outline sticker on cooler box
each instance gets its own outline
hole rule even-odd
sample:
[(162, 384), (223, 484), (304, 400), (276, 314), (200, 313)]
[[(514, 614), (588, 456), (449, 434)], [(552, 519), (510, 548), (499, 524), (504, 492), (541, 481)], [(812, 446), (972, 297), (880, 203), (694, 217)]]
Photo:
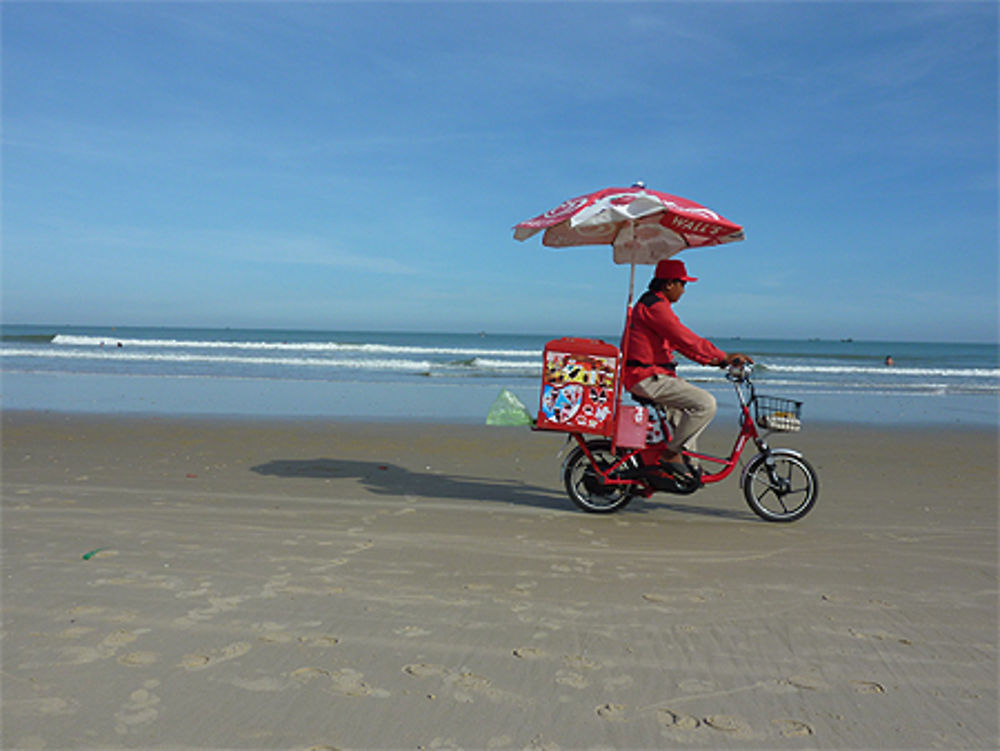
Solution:
[(568, 384), (563, 386), (545, 385), (541, 407), (546, 419), (552, 422), (564, 424), (574, 424), (582, 428), (594, 428), (599, 426), (611, 415), (611, 408), (605, 403), (608, 395), (601, 393), (598, 400), (593, 400), (594, 390), (585, 390), (579, 384)]
[(574, 383), (592, 387), (609, 388), (613, 386), (615, 375), (615, 358), (568, 353), (547, 352), (543, 382), (555, 385)]
[(583, 388), (575, 383), (559, 387), (550, 385), (546, 386), (542, 402), (542, 408), (547, 419), (556, 422), (565, 423), (570, 421), (580, 409), (583, 397)]

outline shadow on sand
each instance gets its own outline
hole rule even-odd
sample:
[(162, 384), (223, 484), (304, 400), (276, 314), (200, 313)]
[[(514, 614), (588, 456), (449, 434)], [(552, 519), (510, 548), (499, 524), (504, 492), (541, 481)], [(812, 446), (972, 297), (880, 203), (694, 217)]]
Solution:
[(479, 500), (564, 510), (570, 507), (569, 499), (558, 491), (517, 481), (429, 472), (416, 472), (393, 464), (370, 461), (319, 458), (300, 460), (275, 460), (250, 468), (255, 472), (262, 475), (290, 478), (355, 479), (368, 491), (376, 494), (399, 496), (409, 494), (435, 498)]
[[(528, 484), (518, 481), (430, 472), (416, 472), (393, 464), (371, 461), (317, 458), (313, 459), (278, 459), (251, 467), (252, 471), (260, 475), (286, 478), (355, 479), (367, 490), (374, 494), (400, 496), (409, 494), (432, 498), (478, 500), (574, 512), (575, 507), (563, 491)], [(660, 493), (654, 496), (651, 502), (637, 499), (619, 513), (646, 513), (656, 506), (680, 513), (746, 521), (757, 520), (751, 512), (708, 507), (670, 500), (672, 496)]]

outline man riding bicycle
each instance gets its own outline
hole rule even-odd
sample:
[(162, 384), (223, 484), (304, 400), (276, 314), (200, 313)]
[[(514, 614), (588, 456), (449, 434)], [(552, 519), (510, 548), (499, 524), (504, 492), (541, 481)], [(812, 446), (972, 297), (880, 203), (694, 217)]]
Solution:
[(659, 261), (648, 289), (634, 305), (630, 324), (623, 336), (623, 347), (627, 358), (623, 372), (624, 387), (636, 396), (655, 402), (666, 409), (673, 428), (673, 434), (660, 460), (662, 469), (678, 477), (690, 478), (690, 473), (681, 456), (683, 449), (694, 450), (697, 438), (715, 416), (717, 406), (714, 395), (676, 376), (675, 350), (699, 364), (725, 367), (754, 361), (743, 353), (727, 353), (683, 325), (671, 307), (684, 293), (686, 284), (698, 279), (687, 275), (684, 263), (676, 259)]

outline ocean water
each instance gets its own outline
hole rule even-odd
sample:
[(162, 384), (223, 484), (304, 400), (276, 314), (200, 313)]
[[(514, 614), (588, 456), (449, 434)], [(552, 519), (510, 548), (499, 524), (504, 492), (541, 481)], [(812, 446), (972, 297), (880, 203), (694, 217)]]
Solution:
[[(7, 325), (0, 335), (0, 406), (6, 409), (184, 414), (283, 415), (385, 419), (436, 419), (481, 422), (500, 389), (512, 390), (533, 412), (537, 407), (543, 347), (554, 335), (416, 333)], [(861, 422), (996, 425), (1000, 400), (1000, 358), (997, 345), (981, 344), (750, 339), (713, 339), (724, 350), (746, 352), (755, 358), (758, 392), (804, 401), (803, 419)], [(677, 373), (715, 393), (720, 403), (720, 415), (735, 410), (731, 388), (721, 371), (682, 360)], [(617, 343), (617, 335), (566, 332)], [(891, 356), (896, 364), (887, 368), (885, 357)]]

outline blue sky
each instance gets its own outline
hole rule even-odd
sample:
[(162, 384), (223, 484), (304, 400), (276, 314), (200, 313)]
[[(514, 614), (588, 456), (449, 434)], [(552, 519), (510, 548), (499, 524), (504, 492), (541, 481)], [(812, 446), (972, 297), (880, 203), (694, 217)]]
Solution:
[[(3, 321), (22, 323), (520, 332), (565, 335), (615, 334), (622, 325), (629, 274), (603, 246), (556, 251), (512, 240), (512, 226), (582, 192), (635, 182), (697, 200), (746, 227), (746, 242), (681, 254), (696, 277), (677, 310), (691, 327), (708, 336), (997, 341), (998, 331), (997, 4), (993, 2), (299, 3), (8, 3), (3, 4)], [(637, 268), (637, 289), (645, 286), (651, 268)]]

